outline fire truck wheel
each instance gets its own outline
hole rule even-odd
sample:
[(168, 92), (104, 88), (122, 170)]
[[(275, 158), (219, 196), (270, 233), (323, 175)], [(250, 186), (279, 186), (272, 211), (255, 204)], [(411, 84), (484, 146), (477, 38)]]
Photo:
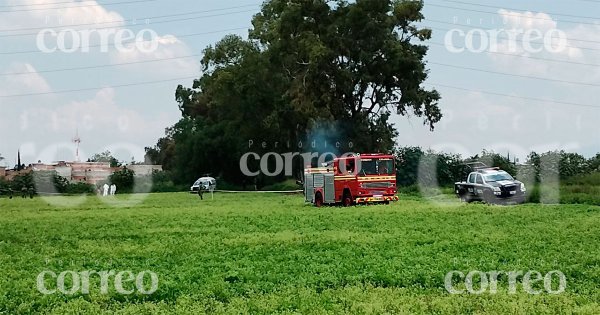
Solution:
[(323, 206), (323, 198), (321, 193), (319, 192), (318, 191), (315, 195), (315, 200), (314, 202), (315, 206), (319, 208)]
[(342, 203), (344, 207), (348, 207), (352, 206), (352, 199), (350, 194), (346, 193), (343, 198)]

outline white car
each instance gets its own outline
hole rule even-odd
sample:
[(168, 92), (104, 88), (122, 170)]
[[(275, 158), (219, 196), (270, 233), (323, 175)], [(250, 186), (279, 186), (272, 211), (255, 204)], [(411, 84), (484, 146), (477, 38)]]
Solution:
[(190, 188), (190, 193), (198, 193), (199, 190), (202, 185), (202, 191), (211, 191), (216, 189), (216, 179), (215, 179), (211, 177), (200, 177)]

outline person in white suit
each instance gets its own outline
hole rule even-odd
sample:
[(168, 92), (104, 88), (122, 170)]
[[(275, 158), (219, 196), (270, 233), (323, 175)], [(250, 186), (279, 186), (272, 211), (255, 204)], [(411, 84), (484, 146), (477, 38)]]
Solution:
[(108, 196), (109, 190), (109, 185), (105, 183), (103, 186), (103, 196)]
[(110, 188), (110, 192), (112, 196), (116, 195), (116, 191), (117, 187), (116, 184), (112, 184)]

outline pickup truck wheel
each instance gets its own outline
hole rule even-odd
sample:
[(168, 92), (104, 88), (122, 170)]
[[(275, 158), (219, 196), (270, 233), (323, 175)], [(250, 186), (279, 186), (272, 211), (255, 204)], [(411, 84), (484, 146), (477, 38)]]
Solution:
[(471, 199), (467, 193), (464, 194), (459, 196), (461, 202), (470, 203), (471, 203), (472, 200)]
[(496, 203), (495, 197), (491, 191), (487, 191), (487, 189), (484, 193), (484, 199), (485, 203), (489, 204), (491, 205)]

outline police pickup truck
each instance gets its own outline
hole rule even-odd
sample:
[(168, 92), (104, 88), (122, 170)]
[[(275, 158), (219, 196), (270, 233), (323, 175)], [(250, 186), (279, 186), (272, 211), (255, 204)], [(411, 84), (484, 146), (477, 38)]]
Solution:
[(526, 188), (523, 183), (515, 179), (508, 173), (496, 167), (479, 167), (469, 174), (466, 181), (455, 183), (455, 192), (460, 199), (465, 202), (482, 201), (490, 204), (501, 203), (524, 203), (526, 199)]

